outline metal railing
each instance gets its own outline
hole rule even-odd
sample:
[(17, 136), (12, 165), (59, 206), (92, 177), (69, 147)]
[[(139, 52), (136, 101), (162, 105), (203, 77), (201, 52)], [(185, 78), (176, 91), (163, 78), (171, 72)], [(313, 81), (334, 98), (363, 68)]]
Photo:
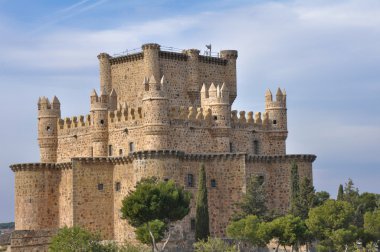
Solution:
[[(115, 57), (118, 57), (131, 55), (135, 54), (140, 53), (142, 52), (142, 48), (135, 48), (133, 49), (126, 49), (126, 50), (119, 53), (116, 53), (111, 56)], [(174, 52), (178, 53), (182, 53), (186, 50), (184, 49), (177, 48), (173, 47), (165, 46), (160, 46), (160, 49), (163, 51)], [(206, 50), (202, 52), (204, 53), (202, 54), (201, 52), (200, 55), (212, 57), (220, 58), (220, 56), (219, 52), (214, 52)]]

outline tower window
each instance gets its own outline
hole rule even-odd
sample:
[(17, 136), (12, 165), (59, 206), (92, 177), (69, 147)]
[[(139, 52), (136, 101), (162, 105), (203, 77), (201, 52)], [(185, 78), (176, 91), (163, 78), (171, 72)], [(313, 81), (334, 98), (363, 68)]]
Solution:
[(194, 185), (194, 178), (193, 174), (187, 174), (187, 186), (189, 187), (193, 187)]
[(108, 148), (108, 155), (111, 156), (112, 156), (112, 145), (109, 145)]
[(195, 219), (193, 218), (191, 218), (190, 221), (190, 227), (191, 231), (195, 231), (196, 225)]
[(273, 124), (276, 125), (277, 123), (277, 121), (275, 120), (273, 120)]
[(135, 146), (133, 142), (130, 142), (129, 145), (129, 152), (134, 152), (135, 148)]
[(116, 182), (115, 185), (115, 191), (118, 191), (116, 192), (120, 191), (121, 187), (121, 183), (120, 182)]
[(100, 185), (99, 183), (97, 187), (99, 191), (102, 191), (104, 188), (104, 186), (101, 182)]
[(102, 125), (104, 125), (104, 120), (102, 118), (100, 121), (101, 126)]
[(215, 179), (211, 179), (211, 187), (215, 188), (216, 186), (216, 180)]
[(253, 151), (255, 155), (258, 155), (259, 153), (259, 144), (258, 140), (254, 140), (253, 143)]
[(212, 117), (215, 119), (213, 120), (217, 120), (218, 119), (217, 116)]
[(123, 154), (123, 149), (119, 149), (119, 156), (122, 156)]
[(230, 150), (230, 152), (233, 152), (233, 144), (230, 142), (229, 146)]

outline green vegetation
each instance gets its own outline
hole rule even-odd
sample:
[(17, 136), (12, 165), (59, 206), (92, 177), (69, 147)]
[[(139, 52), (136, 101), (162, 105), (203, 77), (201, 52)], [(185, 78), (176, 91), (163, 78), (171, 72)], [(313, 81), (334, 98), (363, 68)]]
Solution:
[(102, 244), (100, 241), (100, 236), (97, 234), (93, 234), (79, 227), (63, 227), (52, 239), (52, 241), (49, 247), (49, 251), (54, 252), (71, 252), (75, 251), (88, 252), (148, 252), (147, 248), (134, 246), (130, 244), (119, 246), (114, 243), (110, 243)]
[[(309, 179), (303, 178), (300, 183), (297, 164), (293, 163), (291, 170), (291, 192), (289, 213), (272, 219), (266, 218), (270, 215), (269, 211), (255, 211), (261, 208), (262, 201), (257, 192), (261, 190), (256, 182), (255, 189), (249, 189), (250, 184), (248, 184), (247, 192), (239, 206), (246, 206), (248, 201), (252, 205), (248, 207), (240, 207), (238, 214), (239, 218), (234, 218), (227, 228), (227, 235), (236, 240), (239, 249), (241, 241), (250, 242), (251, 246), (258, 247), (263, 246), (273, 239), (277, 241), (276, 252), (282, 246), (291, 246), (293, 251), (298, 251), (301, 245), (310, 246), (311, 242), (317, 242), (317, 251), (323, 252), (342, 251), (355, 251), (359, 245), (369, 251), (377, 251), (377, 245), (380, 241), (380, 195), (366, 192), (361, 195), (351, 179), (343, 186), (339, 186), (337, 200), (329, 199), (330, 195), (324, 191), (316, 192)], [(257, 215), (252, 215), (254, 210)]]
[(15, 224), (14, 222), (10, 222), (8, 223), (0, 223), (0, 229), (14, 229), (15, 225)]
[[(143, 179), (137, 183), (134, 190), (122, 201), (122, 217), (128, 220), (129, 224), (136, 228), (136, 237), (143, 243), (152, 245), (153, 251), (163, 251), (170, 237), (169, 223), (183, 219), (189, 212), (190, 194), (181, 187), (177, 186), (173, 180), (166, 181), (160, 181), (155, 177)], [(161, 249), (157, 245), (164, 237), (167, 232), (167, 237)]]
[(210, 234), (209, 227), (209, 221), (208, 202), (206, 182), (206, 176), (204, 164), (202, 162), (199, 172), (199, 178), (198, 189), (196, 199), (196, 209), (195, 232), (195, 237), (196, 241), (204, 240), (208, 240), (207, 239)]
[(207, 241), (201, 240), (195, 243), (194, 246), (195, 252), (236, 252), (236, 247), (233, 245), (231, 245), (222, 240), (218, 238), (209, 238)]

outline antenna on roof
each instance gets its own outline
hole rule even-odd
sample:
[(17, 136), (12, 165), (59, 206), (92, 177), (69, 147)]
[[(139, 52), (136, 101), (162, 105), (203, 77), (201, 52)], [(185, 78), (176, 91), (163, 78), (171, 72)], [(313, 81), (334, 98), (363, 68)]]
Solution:
[(211, 56), (211, 52), (212, 48), (211, 42), (209, 45), (205, 45), (206, 47), (209, 51), (210, 52), (205, 51), (206, 55), (209, 54), (207, 55)]

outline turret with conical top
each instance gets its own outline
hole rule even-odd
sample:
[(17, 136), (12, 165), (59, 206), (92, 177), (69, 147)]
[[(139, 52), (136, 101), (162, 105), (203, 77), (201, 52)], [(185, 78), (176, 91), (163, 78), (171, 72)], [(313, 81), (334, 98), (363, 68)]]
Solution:
[(58, 137), (57, 127), (57, 123), (61, 116), (60, 105), (58, 98), (54, 96), (51, 103), (48, 98), (44, 97), (40, 97), (38, 101), (38, 139), (40, 150), (40, 158), (41, 162), (48, 163), (52, 163), (57, 161), (57, 152), (58, 142), (57, 135)]
[(143, 84), (145, 87), (145, 91), (143, 97), (144, 128), (145, 138), (145, 143), (144, 150), (151, 150), (168, 149), (168, 141), (169, 119), (168, 117), (169, 103), (166, 92), (165, 79), (164, 75), (159, 83), (153, 74), (148, 78), (144, 78)]
[(265, 111), (268, 112), (270, 121), (271, 121), (273, 128), (274, 129), (282, 131), (287, 131), (287, 114), (286, 99), (286, 95), (285, 90), (283, 91), (279, 88), (278, 87), (276, 94), (276, 99), (274, 102), (272, 99), (272, 94), (270, 90), (268, 89), (266, 93), (266, 96)]

